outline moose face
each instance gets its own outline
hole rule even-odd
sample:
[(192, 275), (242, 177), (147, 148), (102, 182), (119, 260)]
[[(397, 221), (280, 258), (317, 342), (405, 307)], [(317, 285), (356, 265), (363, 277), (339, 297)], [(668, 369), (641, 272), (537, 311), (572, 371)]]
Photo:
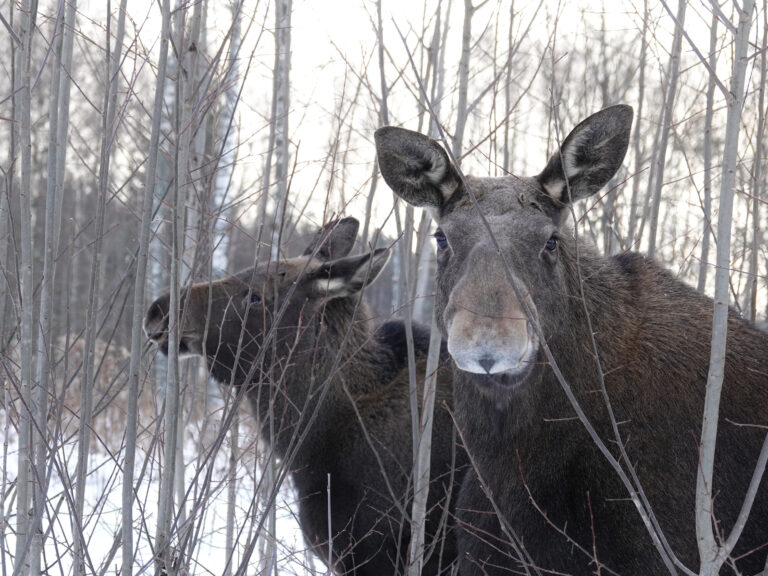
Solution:
[[(234, 369), (236, 383), (259, 380), (263, 367), (269, 367), (291, 352), (313, 344), (319, 317), (328, 302), (355, 295), (379, 275), (389, 259), (389, 249), (380, 249), (360, 256), (347, 256), (353, 247), (358, 227), (357, 219), (347, 218), (323, 227), (302, 256), (259, 265), (218, 281), (195, 284), (188, 289), (182, 289), (180, 317), (181, 323), (179, 353), (206, 356), (212, 375), (219, 381), (229, 384)], [(153, 302), (148, 309), (144, 321), (145, 332), (164, 354), (168, 353), (168, 318), (170, 294), (166, 294)], [(271, 333), (272, 337), (266, 343), (265, 338)], [(253, 364), (260, 358), (259, 367)]]
[(621, 164), (627, 148), (633, 111), (627, 106), (614, 106), (589, 117), (574, 129), (538, 177), (462, 178), (439, 143), (417, 133), (394, 127), (381, 128), (375, 134), (379, 163), (384, 180), (400, 197), (412, 204), (429, 208), (439, 227), (435, 233), (438, 263), (436, 304), (441, 328), (456, 366), (462, 371), (474, 374), (473, 380), (484, 390), (508, 390), (525, 383), (540, 366), (541, 344), (535, 325), (539, 325), (546, 339), (563, 329), (568, 305), (567, 261), (576, 259), (576, 245), (567, 226), (566, 214), (570, 202), (592, 195), (609, 181)]

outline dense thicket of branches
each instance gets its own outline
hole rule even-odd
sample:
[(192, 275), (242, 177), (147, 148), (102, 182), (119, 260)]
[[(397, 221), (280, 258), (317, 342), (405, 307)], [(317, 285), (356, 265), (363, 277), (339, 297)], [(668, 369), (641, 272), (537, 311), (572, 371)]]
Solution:
[[(513, 0), (338, 3), (245, 0), (99, 3), (0, 1), (3, 49), (0, 66), (0, 355), (3, 389), (0, 399), (0, 568), (2, 574), (105, 573), (120, 564), (123, 574), (159, 567), (169, 572), (245, 573), (248, 566), (299, 573), (315, 569), (292, 519), (290, 481), (274, 487), (275, 462), (267, 460), (250, 415), (232, 419), (239, 406), (227, 389), (213, 385), (201, 360), (159, 357), (140, 332), (145, 304), (169, 289), (180, 299), (184, 286), (300, 250), (318, 225), (342, 213), (363, 221), (361, 249), (399, 242), (391, 264), (366, 294), (379, 322), (394, 316), (430, 323), (433, 265), (429, 217), (397, 204), (378, 176), (371, 134), (379, 126), (392, 123), (443, 138), (469, 174), (530, 174), (557, 145), (557, 138), (589, 114), (609, 104), (626, 103), (635, 107), (634, 133), (625, 165), (605, 193), (578, 213), (584, 234), (607, 253), (646, 249), (682, 279), (714, 295), (716, 257), (719, 268), (718, 297), (752, 320), (765, 323), (768, 312), (768, 255), (762, 230), (768, 220), (766, 109), (768, 6), (765, 2), (708, 2), (637, 0), (614, 2), (523, 3)], [(414, 399), (415, 470), (423, 474), (430, 427)], [(717, 256), (718, 235), (730, 230), (729, 254)], [(411, 558), (417, 574), (422, 544), (417, 529)], [(716, 228), (718, 209), (732, 209), (728, 227)]]

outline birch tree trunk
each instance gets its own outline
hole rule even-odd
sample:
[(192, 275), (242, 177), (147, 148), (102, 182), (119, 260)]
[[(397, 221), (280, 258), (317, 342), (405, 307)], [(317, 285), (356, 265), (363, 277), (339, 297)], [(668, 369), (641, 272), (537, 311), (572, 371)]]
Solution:
[(290, 101), (289, 92), (290, 86), (291, 22), (292, 0), (276, 0), (275, 4), (276, 16), (276, 41), (274, 98), (275, 160), (276, 199), (275, 206), (275, 224), (272, 237), (272, 260), (276, 260), (279, 254), (280, 232), (288, 214), (288, 203), (287, 198), (289, 163), (289, 121)]
[(464, 0), (465, 13), (464, 18), (462, 38), (462, 48), (459, 66), (459, 86), (456, 129), (454, 135), (454, 139), (452, 148), (454, 156), (457, 161), (461, 161), (464, 133), (467, 117), (467, 98), (470, 56), (472, 19), (475, 9), (472, 4), (472, 0)]
[(409, 549), (409, 554), (408, 576), (420, 576), (424, 562), (426, 506), (429, 494), (433, 415), (434, 411), (435, 394), (437, 383), (437, 369), (442, 338), (437, 322), (436, 310), (433, 308), (430, 340), (424, 384), (421, 420), (419, 424), (419, 431), (416, 461), (417, 465), (414, 471), (414, 494), (411, 518), (411, 543)]
[(58, 247), (60, 243), (62, 222), (61, 217), (64, 197), (63, 186), (67, 153), (70, 109), (69, 105), (71, 88), (71, 80), (75, 22), (77, 10), (77, 0), (72, 0), (66, 3), (65, 21), (63, 33), (62, 54), (63, 73), (60, 80), (60, 101), (65, 104), (60, 107), (59, 115), (57, 140), (60, 144), (57, 149), (56, 166), (56, 187), (63, 192), (56, 195), (57, 202), (55, 213), (59, 216), (55, 216), (54, 253), (58, 253)]
[[(409, 403), (411, 419), (412, 453), (412, 468), (413, 478), (416, 479), (418, 472), (419, 440), (421, 419), (418, 402), (418, 392), (413, 333), (413, 312), (410, 287), (412, 282), (410, 265), (412, 250), (413, 226), (413, 207), (409, 204), (405, 206), (405, 215), (402, 219), (398, 201), (395, 202), (394, 211), (398, 239), (398, 249), (394, 253), (392, 265), (394, 271), (393, 276), (392, 309), (400, 311), (404, 318), (409, 385)], [(409, 574), (418, 574), (423, 560), (423, 551), (417, 550), (419, 537), (417, 532), (411, 531), (411, 545), (407, 569)], [(426, 95), (419, 73), (414, 64), (412, 55), (409, 50), (409, 57), (413, 70), (421, 87), (418, 98), (422, 102)], [(382, 102), (386, 103), (387, 92), (384, 77), (383, 61), (380, 61), (380, 74), (382, 85)], [(411, 512), (411, 523), (418, 522), (418, 512)], [(379, 27), (379, 42), (382, 43), (381, 27)]]
[[(10, 264), (16, 257), (17, 236), (16, 229), (20, 220), (14, 209), (18, 202), (20, 196), (14, 193), (15, 172), (13, 168), (18, 154), (18, 123), (14, 121), (10, 126), (5, 158), (8, 169), (4, 169), (3, 178), (4, 189), (0, 195), (0, 237), (5, 241), (0, 256), (8, 264), (5, 268), (6, 280), (0, 288), (0, 354), (6, 355), (19, 325), (17, 321), (17, 312), (20, 308), (18, 301), (18, 281)], [(17, 78), (20, 48), (16, 38), (9, 34), (7, 40), (7, 52), (10, 56), (11, 110), (10, 116), (16, 120), (17, 100)], [(13, 5), (9, 11), (9, 28), (18, 29), (14, 24), (14, 11)]]
[[(512, 79), (512, 60), (510, 57), (506, 63), (506, 81), (504, 85), (504, 118), (507, 120), (504, 122), (503, 161), (502, 168), (504, 174), (509, 174), (511, 169), (511, 157), (514, 152), (514, 126), (512, 130), (512, 140), (510, 140), (510, 130), (512, 107), (511, 91)], [(515, 1), (510, 2), (510, 10), (507, 52), (511, 53), (513, 49), (513, 34), (515, 19)]]
[(17, 34), (21, 41), (21, 49), (17, 51), (18, 60), (15, 64), (14, 109), (15, 124), (20, 125), (19, 140), (19, 149), (13, 157), (21, 156), (20, 168), (21, 244), (21, 267), (19, 293), (21, 316), (21, 386), (22, 408), (19, 414), (16, 547), (14, 576), (29, 573), (30, 566), (28, 553), (29, 543), (29, 512), (31, 497), (30, 485), (35, 479), (31, 477), (32, 449), (31, 424), (33, 416), (30, 411), (34, 380), (34, 365), (33, 306), (32, 297), (34, 293), (31, 199), (31, 129), (30, 114), (31, 92), (31, 46), (37, 12), (33, 12), (31, 0), (22, 0), (20, 7), (20, 24)]
[(45, 236), (43, 252), (43, 273), (40, 285), (40, 310), (38, 323), (37, 360), (36, 423), (33, 428), (34, 444), (34, 456), (33, 475), (35, 479), (33, 502), (34, 518), (30, 530), (32, 537), (30, 552), (31, 574), (40, 574), (40, 561), (44, 542), (41, 525), (46, 505), (48, 478), (46, 467), (48, 456), (47, 446), (49, 377), (50, 361), (53, 355), (53, 305), (55, 258), (59, 241), (57, 234), (60, 229), (63, 170), (57, 163), (65, 158), (69, 99), (69, 90), (62, 90), (70, 81), (68, 74), (62, 76), (61, 71), (63, 65), (67, 71), (71, 68), (72, 47), (71, 39), (74, 21), (74, 7), (61, 5), (59, 9), (67, 14), (59, 14), (52, 42), (55, 46), (53, 52), (51, 83), (49, 99), (49, 131), (47, 165), (47, 179), (45, 223)]
[(413, 225), (413, 210), (409, 203), (405, 209), (405, 218), (401, 218), (399, 206), (395, 206), (395, 216), (397, 229), (398, 241), (397, 275), (399, 300), (393, 305), (404, 317), (406, 339), (407, 361), (409, 373), (409, 399), (410, 407), (413, 457), (412, 461), (415, 472), (416, 467), (418, 448), (419, 415), (417, 381), (415, 366), (415, 351), (413, 337), (413, 310), (410, 295), (411, 278), (409, 272), (412, 249)]
[(759, 272), (758, 258), (761, 246), (761, 226), (760, 203), (764, 196), (763, 177), (763, 152), (765, 144), (765, 98), (766, 82), (768, 82), (768, 31), (765, 26), (768, 22), (768, 14), (764, 5), (763, 14), (763, 36), (760, 59), (760, 69), (758, 107), (758, 120), (754, 144), (754, 157), (751, 182), (751, 199), (752, 221), (753, 225), (749, 259), (747, 316), (753, 323), (757, 319), (757, 298), (759, 290), (758, 276)]
[(700, 576), (716, 576), (735, 545), (738, 534), (731, 533), (724, 545), (720, 546), (713, 532), (713, 501), (712, 484), (720, 399), (724, 375), (729, 301), (730, 239), (735, 181), (738, 158), (738, 139), (745, 93), (745, 77), (748, 60), (747, 50), (752, 16), (755, 5), (755, 0), (745, 0), (742, 6), (733, 4), (740, 16), (735, 34), (733, 69), (728, 106), (719, 206), (717, 239), (717, 267), (715, 277), (715, 291), (711, 350), (700, 444), (700, 463), (696, 489), (696, 532), (701, 563)]
[[(414, 494), (411, 513), (411, 539), (409, 550), (408, 576), (419, 576), (425, 562), (425, 535), (426, 507), (430, 489), (432, 433), (436, 380), (442, 336), (438, 326), (436, 312), (433, 305), (431, 317), (430, 338), (424, 382), (421, 415), (418, 414), (418, 404), (415, 408), (417, 417), (414, 428)], [(474, 9), (470, 0), (465, 0), (465, 19), (463, 31), (463, 47), (460, 68), (457, 126), (453, 146), (455, 157), (459, 161), (463, 143), (463, 131), (467, 116), (467, 97), (469, 54), (469, 44), (471, 40), (471, 18)], [(437, 139), (440, 131), (439, 104), (442, 100), (442, 80), (444, 73), (442, 54), (445, 41), (440, 35), (440, 18), (436, 22), (432, 49), (437, 56), (435, 60), (430, 109), (430, 136)], [(419, 228), (420, 248), (416, 255), (419, 260), (433, 247), (425, 245), (426, 236), (431, 220), (425, 211)], [(426, 277), (430, 272), (430, 266), (418, 266), (416, 274), (416, 294), (426, 297), (418, 288), (427, 284)], [(421, 91), (426, 99), (426, 91), (420, 80)], [(408, 366), (412, 374), (415, 367)], [(417, 397), (414, 389), (412, 396)], [(409, 364), (411, 353), (409, 349)]]
[[(236, 116), (239, 97), (239, 70), (238, 61), (241, 44), (241, 29), (240, 22), (242, 5), (239, 0), (231, 3), (230, 8), (232, 15), (231, 35), (228, 53), (227, 70), (223, 82), (226, 87), (223, 110), (218, 116), (216, 126), (216, 141), (220, 143), (214, 180), (214, 200), (217, 220), (233, 221), (234, 206), (229, 209), (229, 215), (223, 212), (232, 183), (232, 177), (237, 158), (237, 152), (239, 136), (239, 123)], [(226, 269), (229, 264), (230, 236), (225, 228), (214, 221), (212, 237), (215, 237), (217, 228), (221, 228), (221, 238), (212, 241), (213, 263), (218, 269)]]
[(98, 178), (98, 200), (88, 294), (88, 306), (86, 312), (85, 342), (83, 360), (84, 371), (81, 386), (80, 421), (78, 435), (78, 456), (76, 472), (75, 510), (73, 527), (75, 552), (75, 575), (86, 574), (86, 553), (84, 535), (81, 528), (85, 525), (84, 504), (89, 451), (93, 393), (95, 377), (95, 350), (98, 325), (96, 314), (99, 302), (99, 282), (102, 275), (102, 253), (105, 213), (108, 190), (112, 137), (119, 123), (115, 122), (117, 115), (117, 93), (119, 85), (119, 69), (125, 25), (125, 13), (121, 11), (115, 43), (115, 50), (110, 52), (111, 36), (111, 17), (107, 21), (105, 45), (107, 49), (106, 58), (105, 77), (107, 84), (102, 105), (100, 156)]
[[(382, 14), (382, 0), (376, 0), (377, 19), (376, 24), (377, 52), (379, 68), (379, 78), (381, 94), (378, 99), (379, 103), (379, 111), (380, 121), (379, 126), (385, 126), (389, 124), (388, 106), (387, 99), (388, 88), (386, 82), (386, 78), (384, 60), (384, 48)], [(378, 160), (375, 158), (373, 163), (370, 188), (367, 196), (365, 217), (363, 225), (361, 244), (361, 249), (366, 250), (369, 244), (369, 228), (372, 211), (373, 201), (379, 180), (378, 175)]]
[[(220, 166), (214, 178), (214, 200), (219, 210), (223, 207), (231, 181), (232, 172), (236, 159), (236, 148), (238, 125), (235, 118), (238, 90), (239, 69), (237, 64), (241, 38), (240, 33), (240, 2), (233, 2), (230, 6), (232, 14), (232, 27), (229, 51), (229, 69), (225, 77), (224, 83), (227, 87), (225, 95), (225, 108), (219, 119), (218, 128), (218, 135), (221, 142)], [(230, 429), (230, 449), (227, 476), (227, 500), (225, 546), (226, 564), (222, 576), (231, 576), (235, 550), (237, 488), (238, 484), (237, 468), (240, 457), (239, 434), (240, 419), (237, 411), (233, 414)], [(232, 247), (226, 233), (217, 249), (221, 256), (215, 261), (217, 266), (225, 268), (229, 261), (229, 251)]]
[(122, 492), (123, 515), (122, 530), (122, 576), (132, 576), (134, 552), (133, 535), (133, 485), (137, 429), (139, 378), (141, 370), (142, 328), (144, 305), (144, 295), (147, 271), (153, 204), (156, 182), (162, 112), (165, 90), (168, 48), (170, 37), (170, 0), (164, 0), (160, 11), (162, 20), (156, 84), (147, 165), (145, 176), (139, 240), (139, 250), (136, 262), (131, 339), (131, 352), (128, 385), (129, 392), (126, 431), (126, 442)]
[[(288, 133), (289, 128), (291, 35), (290, 31), (292, 0), (276, 0), (275, 5), (275, 56), (273, 72), (273, 92), (269, 141), (262, 183), (262, 195), (259, 212), (257, 242), (260, 244), (267, 217), (267, 210), (271, 184), (272, 157), (274, 152), (275, 176), (275, 193), (274, 212), (271, 219), (271, 243), (269, 257), (273, 261), (279, 258), (281, 232), (287, 213), (287, 183), (289, 155), (289, 146)], [(257, 549), (266, 550), (261, 571), (268, 575), (274, 568), (276, 572), (276, 538), (274, 533), (276, 525), (276, 509), (273, 500), (268, 498), (269, 506), (265, 512), (269, 517), (267, 532), (258, 533)], [(271, 450), (265, 468), (261, 488), (263, 494), (270, 494), (274, 491), (275, 465), (273, 452)]]
[(703, 190), (704, 194), (703, 217), (704, 222), (703, 227), (697, 286), (697, 290), (703, 293), (706, 288), (707, 275), (709, 264), (709, 252), (712, 229), (711, 193), (712, 185), (711, 179), (712, 149), (712, 124), (714, 113), (715, 76), (717, 53), (717, 37), (718, 19), (717, 14), (713, 12), (710, 30), (709, 59), (709, 78), (706, 99), (706, 106), (704, 130), (704, 147), (703, 151), (704, 167), (704, 179)]
[[(179, 287), (186, 283), (195, 281), (201, 250), (206, 250), (204, 216), (209, 213), (208, 190), (203, 183), (199, 192), (195, 192), (195, 182), (206, 182), (201, 173), (204, 162), (207, 116), (201, 109), (200, 104), (204, 90), (204, 79), (200, 64), (201, 60), (206, 58), (206, 40), (205, 27), (208, 3), (204, 0), (192, 4), (188, 25), (186, 21), (189, 11), (185, 9), (181, 14), (181, 26), (185, 28), (179, 32), (183, 40), (181, 69), (185, 73), (178, 78), (177, 105), (181, 110), (177, 132), (179, 148), (176, 170), (177, 180), (180, 184), (177, 208), (180, 212), (181, 237), (178, 242), (181, 255), (179, 273)], [(195, 369), (199, 363), (197, 358), (190, 358), (186, 363), (186, 386), (180, 387), (182, 371), (178, 373), (177, 417), (175, 446), (174, 495), (177, 510), (175, 524), (179, 526), (185, 525), (186, 517), (185, 493), (186, 489), (184, 453), (185, 437), (184, 415), (187, 399), (187, 390), (195, 390), (199, 371)], [(183, 326), (183, 313), (179, 321)]]
[(640, 242), (641, 238), (636, 237), (638, 204), (641, 179), (639, 175), (643, 161), (641, 154), (641, 136), (640, 123), (644, 120), (643, 111), (645, 96), (645, 73), (647, 54), (647, 33), (649, 17), (648, 6), (648, 0), (643, 0), (643, 26), (641, 40), (641, 46), (639, 59), (638, 90), (637, 106), (632, 136), (632, 145), (634, 170), (636, 174), (632, 180), (632, 188), (630, 204), (629, 225), (627, 236), (626, 248), (632, 250), (635, 244)]
[(679, 71), (679, 63), (682, 46), (683, 30), (685, 19), (687, 0), (679, 0), (674, 37), (670, 57), (669, 72), (667, 80), (666, 93), (661, 125), (660, 139), (655, 160), (655, 179), (653, 185), (652, 194), (648, 253), (649, 257), (654, 258), (656, 252), (658, 221), (661, 198), (661, 190), (664, 184), (664, 172), (667, 147), (676, 95)]
[[(0, 200), (0, 237), (4, 242), (0, 255), (8, 264), (6, 268), (7, 280), (0, 290), (0, 345), (0, 354), (6, 355), (8, 344), (18, 326), (16, 311), (20, 309), (14, 288), (16, 280), (9, 269), (16, 236), (14, 232), (11, 199), (14, 183), (15, 170), (7, 169), (3, 175), (4, 188)], [(10, 430), (10, 419), (6, 418), (3, 428), (2, 457), (0, 464), (0, 493), (6, 494), (8, 483), (8, 457)], [(11, 87), (14, 95), (11, 99), (11, 117), (16, 119), (16, 102), (15, 97), (17, 84), (16, 77), (19, 50), (15, 39), (9, 35), (10, 71)], [(18, 150), (18, 128), (14, 121), (9, 132), (6, 163), (9, 167), (13, 166)], [(6, 550), (6, 532), (10, 527), (8, 522), (2, 521), (0, 525), (0, 566), (5, 574), (11, 549)], [(11, 513), (12, 503), (8, 502), (9, 510), (6, 509), (6, 498), (0, 498), (0, 518), (7, 518)], [(10, 386), (3, 386), (2, 407), (8, 407), (11, 403)], [(11, 7), (8, 25), (14, 30), (14, 11)], [(17, 529), (19, 523), (17, 518)]]
[[(382, 11), (382, 0), (376, 0), (377, 14), (376, 31), (379, 72), (380, 94), (377, 99), (379, 103), (379, 126), (385, 126), (389, 124), (388, 105), (388, 87), (386, 81), (384, 54)], [(366, 250), (371, 243), (370, 222), (372, 213), (373, 201), (379, 180), (378, 175), (378, 160), (374, 158), (371, 177), (371, 183), (366, 202), (366, 209), (362, 232), (361, 245), (362, 250)], [(397, 291), (398, 282), (393, 282), (393, 293)], [(397, 269), (392, 262), (393, 270)], [(376, 242), (375, 235), (372, 242)], [(396, 250), (393, 256), (397, 256)]]
[(190, 37), (186, 33), (187, 6), (177, 8), (175, 27), (178, 35), (176, 45), (181, 52), (176, 83), (175, 114), (175, 124), (176, 144), (174, 162), (174, 179), (171, 190), (171, 210), (172, 246), (170, 268), (169, 330), (168, 339), (169, 345), (167, 374), (164, 398), (164, 425), (163, 470), (160, 487), (155, 552), (158, 560), (156, 570), (174, 576), (178, 570), (170, 543), (173, 520), (174, 495), (180, 500), (176, 502), (179, 516), (183, 516), (183, 487), (180, 499), (176, 480), (180, 471), (178, 467), (183, 456), (179, 445), (180, 413), (183, 408), (180, 384), (179, 345), (181, 334), (181, 309), (180, 304), (186, 225), (186, 200), (191, 181), (189, 173), (190, 150), (192, 143), (192, 123), (195, 93), (195, 64), (198, 52), (194, 38), (196, 18), (194, 14)]
[[(432, 266), (434, 262), (434, 253), (431, 246), (426, 242), (427, 236), (432, 220), (428, 212), (423, 210), (417, 233), (418, 240), (416, 255), (414, 298), (414, 318), (420, 322), (431, 322), (432, 297), (429, 293), (433, 286), (434, 271)], [(437, 6), (434, 28), (430, 50), (430, 59), (433, 63), (430, 91), (431, 110), (428, 135), (435, 139), (439, 138), (439, 131), (437, 125), (437, 121), (440, 116), (441, 103), (444, 96), (443, 89), (445, 72), (442, 55), (444, 54), (442, 37), (443, 31), (441, 25), (441, 6)]]
[(237, 493), (237, 466), (240, 457), (239, 448), (239, 413), (235, 405), (230, 428), (230, 444), (229, 463), (227, 477), (227, 504), (226, 521), (225, 550), (226, 564), (223, 572), (223, 576), (231, 576), (234, 559), (235, 545), (235, 512)]

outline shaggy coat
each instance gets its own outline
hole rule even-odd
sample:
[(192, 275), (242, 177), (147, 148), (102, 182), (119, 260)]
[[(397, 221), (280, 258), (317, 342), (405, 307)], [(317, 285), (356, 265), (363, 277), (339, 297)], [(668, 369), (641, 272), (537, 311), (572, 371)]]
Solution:
[[(610, 406), (626, 451), (670, 550), (694, 573), (699, 563), (694, 516), (699, 441), (710, 350), (713, 303), (644, 256), (631, 252), (608, 258), (573, 233), (570, 203), (595, 194), (617, 172), (626, 151), (632, 116), (631, 108), (617, 105), (592, 116), (576, 127), (537, 177), (462, 178), (440, 145), (417, 133), (389, 127), (376, 132), (379, 163), (386, 182), (406, 201), (429, 208), (439, 223), (436, 307), (455, 368), (454, 392), (457, 423), (476, 471), (465, 475), (458, 502), (460, 574), (524, 574), (523, 565), (557, 573), (644, 575), (668, 573), (628, 492), (579, 419), (544, 352), (544, 340), (587, 417), (616, 460), (620, 458), (609, 410)], [(717, 534), (727, 537), (739, 511), (768, 426), (768, 335), (731, 312), (714, 477), (712, 514)], [(741, 539), (722, 573), (756, 574), (765, 566), (768, 543), (768, 488), (764, 479)]]
[[(221, 383), (248, 386), (248, 399), (263, 428), (262, 434), (282, 461), (288, 461), (299, 499), (299, 521), (306, 539), (316, 553), (339, 574), (375, 575), (403, 573), (410, 539), (409, 523), (413, 456), (405, 328), (401, 322), (387, 322), (374, 331), (368, 307), (361, 298), (361, 290), (376, 278), (389, 259), (388, 249), (350, 257), (359, 223), (350, 217), (323, 227), (303, 256), (258, 266), (219, 281), (192, 286), (184, 302), (181, 351), (206, 356), (211, 375)], [(439, 370), (431, 461), (432, 481), (429, 494), (426, 541), (429, 557), (423, 573), (436, 574), (455, 560), (456, 546), (451, 516), (444, 507), (455, 483), (457, 491), (464, 453), (456, 453), (451, 416), (443, 407), (452, 405), (452, 372), (445, 361)], [(168, 294), (151, 304), (145, 319), (146, 332), (167, 353)], [(419, 386), (423, 384), (429, 331), (415, 325), (414, 330)], [(333, 558), (328, 560), (329, 481)]]

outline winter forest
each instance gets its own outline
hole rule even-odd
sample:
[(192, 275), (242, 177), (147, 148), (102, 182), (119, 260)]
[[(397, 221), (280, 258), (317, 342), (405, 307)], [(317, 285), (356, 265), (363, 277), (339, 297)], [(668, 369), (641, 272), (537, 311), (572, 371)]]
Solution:
[[(402, 363), (410, 370), (404, 434), (413, 447), (406, 494), (387, 525), (407, 526), (401, 558), (390, 574), (459, 574), (457, 565), (440, 546), (445, 530), (430, 540), (427, 499), (433, 412), (440, 406), (418, 370), (413, 332), (434, 325), (435, 227), (431, 213), (397, 199), (380, 175), (373, 132), (388, 124), (420, 132), (442, 142), (463, 172), (474, 176), (537, 175), (574, 125), (611, 104), (629, 104), (635, 112), (624, 164), (601, 192), (574, 207), (575, 230), (604, 255), (641, 251), (690, 286), (764, 329), (768, 320), (768, 191), (766, 129), (768, 70), (768, 2), (764, 0), (421, 0), (377, 0), (77, 1), (0, 0), (0, 364), (0, 572), (3, 576), (185, 574), (341, 574), (326, 564), (333, 538), (310, 542), (299, 514), (301, 483), (294, 473), (303, 442), (314, 442), (311, 428), (281, 429), (274, 395), (267, 410), (251, 410), (246, 386), (232, 386), (213, 376), (211, 364), (179, 347), (193, 283), (200, 290), (238, 271), (324, 250), (317, 240), (320, 227), (344, 217), (356, 218), (352, 256), (389, 248), (390, 260), (363, 292), (373, 325), (399, 319), (406, 327)], [(171, 321), (164, 354), (144, 329), (149, 306), (164, 294)], [(279, 390), (296, 358), (264, 363), (252, 380)], [(725, 559), (687, 567), (662, 543), (669, 574), (717, 574)], [(316, 405), (297, 406), (301, 418), (322, 419), (323, 390)], [(768, 456), (768, 441), (752, 465), (758, 485)], [(435, 370), (438, 342), (427, 347), (427, 381)], [(330, 473), (327, 491), (315, 496), (332, 509)], [(203, 295), (203, 310), (226, 305)], [(593, 574), (615, 574), (596, 560)], [(509, 573), (551, 573), (528, 567)], [(247, 289), (248, 306), (262, 303)], [(439, 571), (425, 568), (439, 556)]]

